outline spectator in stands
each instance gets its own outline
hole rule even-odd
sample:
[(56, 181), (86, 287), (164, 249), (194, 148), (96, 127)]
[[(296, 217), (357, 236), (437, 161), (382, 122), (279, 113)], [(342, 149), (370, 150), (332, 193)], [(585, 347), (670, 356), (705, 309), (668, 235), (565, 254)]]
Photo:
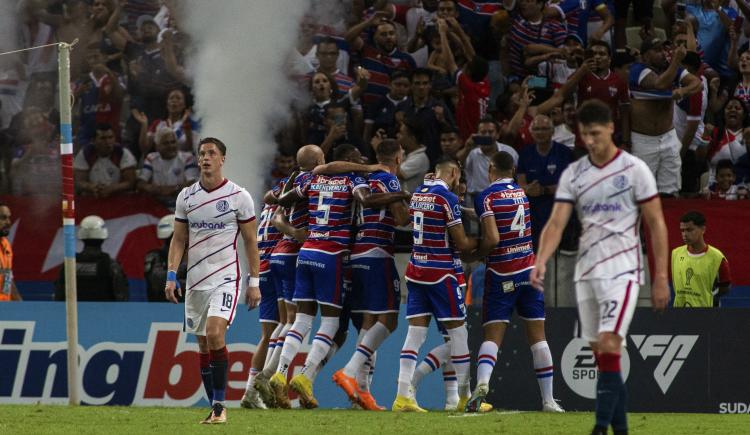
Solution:
[(325, 105), (323, 109), (323, 127), (325, 132), (325, 136), (323, 140), (319, 145), (326, 155), (327, 158), (331, 158), (336, 148), (343, 144), (348, 144), (353, 145), (362, 152), (366, 151), (359, 135), (355, 134), (352, 127), (348, 110), (349, 106), (341, 102), (332, 102)]
[[(393, 22), (382, 19), (387, 13), (378, 11), (365, 20), (349, 29), (345, 36), (353, 51), (360, 51), (360, 65), (369, 71), (372, 77), (364, 93), (363, 104), (372, 104), (380, 97), (388, 93), (389, 78), (395, 69), (403, 69), (410, 71), (416, 67), (414, 60), (409, 54), (399, 50), (397, 46), (396, 26)], [(365, 42), (361, 36), (362, 32), (371, 27), (375, 28), (372, 37), (372, 44)]]
[[(157, 238), (163, 241), (163, 245), (160, 249), (149, 251), (146, 255), (144, 261), (144, 276), (148, 301), (153, 302), (167, 302), (163, 289), (168, 270), (168, 253), (170, 244), (174, 230), (174, 214), (170, 214), (161, 218), (158, 223), (156, 229)], [(177, 277), (180, 288), (186, 289), (187, 263), (185, 257), (177, 270)], [(179, 302), (184, 302), (185, 291), (183, 290), (178, 296)]]
[(346, 94), (354, 85), (354, 80), (346, 74), (346, 70), (342, 71), (339, 67), (338, 63), (340, 51), (337, 41), (331, 37), (325, 37), (317, 43), (315, 51), (318, 67), (306, 74), (306, 79), (311, 80), (314, 74), (318, 72), (323, 72), (335, 79), (339, 92)]
[(471, 137), (467, 142), (466, 146), (470, 149), (466, 158), (465, 170), (467, 181), (467, 192), (472, 196), (469, 203), (473, 205), (473, 197), (484, 190), (490, 185), (489, 174), (490, 161), (493, 155), (499, 151), (505, 151), (513, 157), (514, 164), (518, 164), (518, 153), (510, 146), (499, 142), (499, 124), (492, 117), (487, 117), (480, 120), (477, 126), (476, 134)]
[(642, 63), (635, 63), (630, 67), (629, 84), (632, 96), (632, 153), (644, 161), (655, 176), (659, 193), (666, 196), (675, 196), (681, 189), (681, 164), (680, 153), (682, 145), (674, 129), (673, 113), (674, 101), (688, 97), (699, 91), (701, 86), (700, 80), (679, 66), (686, 55), (686, 48), (681, 46), (675, 48), (671, 62), (667, 62), (662, 40), (654, 38), (643, 42), (641, 46)]
[(296, 153), (293, 154), (281, 148), (274, 158), (274, 166), (270, 174), (270, 181), (266, 184), (271, 188), (277, 185), (281, 179), (290, 175), (297, 164), (296, 159)]
[(738, 12), (732, 8), (721, 6), (721, 0), (705, 0), (697, 4), (687, 4), (685, 11), (697, 20), (697, 40), (703, 50), (703, 60), (722, 76), (728, 78), (734, 75), (728, 66), (729, 41), (729, 30), (734, 24), (734, 19), (738, 17)]
[(518, 14), (514, 17), (509, 44), (509, 60), (512, 74), (521, 78), (536, 70), (536, 65), (530, 65), (525, 62), (524, 55), (524, 47), (530, 44), (545, 45), (554, 48), (562, 46), (566, 36), (565, 27), (557, 20), (545, 18), (543, 14), (545, 0), (520, 0), (518, 7)]
[(674, 307), (708, 308), (714, 306), (719, 306), (718, 299), (729, 292), (731, 281), (731, 273), (729, 264), (726, 258), (718, 249), (705, 243), (704, 236), (706, 229), (706, 220), (703, 214), (696, 211), (690, 211), (681, 217), (679, 225), (684, 245), (674, 249), (671, 254), (671, 264), (672, 282), (675, 295), (673, 303)]
[(614, 8), (610, 10), (609, 5), (610, 1), (604, 0), (592, 0), (587, 2), (573, 1), (569, 1), (549, 2), (544, 11), (545, 15), (551, 18), (556, 18), (564, 22), (567, 28), (568, 35), (574, 35), (581, 41), (603, 41), (611, 45), (611, 30), (615, 22), (614, 13)]
[(55, 92), (57, 80), (39, 78), (30, 84), (25, 96), (24, 107), (26, 108), (33, 107), (43, 112), (50, 123), (54, 125), (56, 129), (59, 129), (59, 112), (56, 107), (58, 103)]
[(655, 37), (652, 26), (654, 0), (614, 0), (615, 20), (615, 47), (618, 49), (623, 49), (627, 46), (626, 35), (626, 28), (630, 6), (633, 5), (633, 15), (636, 21), (641, 27), (642, 40), (649, 39)]
[(535, 251), (537, 250), (539, 238), (543, 229), (551, 214), (557, 185), (564, 169), (572, 162), (573, 156), (569, 147), (553, 141), (552, 136), (554, 128), (551, 119), (545, 115), (537, 115), (531, 123), (531, 133), (535, 143), (526, 147), (521, 151), (518, 159), (517, 178), (520, 187), (524, 189), (529, 201), (531, 220), (532, 243)]
[(404, 150), (405, 154), (404, 158), (399, 167), (397, 175), (401, 182), (403, 190), (413, 192), (423, 183), (424, 176), (430, 168), (430, 162), (426, 152), (426, 148), (422, 143), (422, 126), (414, 119), (407, 119), (402, 122), (397, 136), (397, 140)]
[(445, 125), (455, 125), (453, 114), (443, 101), (431, 96), (432, 71), (425, 68), (418, 68), (412, 73), (411, 84), (412, 84), (411, 95), (403, 102), (398, 105), (396, 119), (412, 119), (419, 124), (422, 130), (421, 143), (425, 145), (427, 154), (431, 163), (437, 160), (441, 152), (440, 147), (440, 132)]
[(195, 183), (200, 175), (195, 156), (192, 153), (178, 150), (176, 134), (169, 128), (163, 127), (156, 132), (156, 152), (149, 153), (145, 158), (138, 179), (137, 186), (138, 190), (153, 196), (160, 202), (170, 209), (174, 208), (177, 194), (185, 187)]
[(358, 72), (358, 82), (344, 94), (339, 91), (338, 84), (334, 77), (327, 73), (321, 72), (314, 73), (309, 83), (309, 90), (312, 102), (308, 108), (302, 123), (304, 130), (303, 135), (306, 139), (306, 143), (327, 146), (323, 151), (327, 153), (331, 146), (331, 140), (338, 140), (344, 136), (333, 137), (331, 129), (326, 123), (326, 116), (328, 111), (328, 106), (332, 104), (343, 111), (344, 117), (335, 121), (339, 131), (333, 132), (355, 136), (355, 127), (353, 123), (354, 118), (360, 118), (361, 108), (359, 101), (362, 91), (367, 85), (368, 73), (360, 68)]
[(185, 90), (181, 88), (177, 88), (170, 91), (166, 100), (167, 118), (150, 120), (145, 113), (134, 108), (131, 112), (133, 118), (139, 123), (140, 127), (138, 140), (140, 152), (145, 155), (153, 151), (155, 147), (155, 136), (157, 131), (162, 128), (168, 128), (172, 130), (177, 138), (179, 150), (196, 154), (199, 140), (200, 123), (193, 115), (188, 102), (188, 96)]
[(13, 254), (12, 247), (8, 239), (12, 223), (11, 216), (11, 210), (6, 204), (0, 203), (0, 298), (0, 302), (7, 301), (21, 301), (22, 298), (16, 286), (12, 271), (13, 267)]
[(59, 143), (56, 139), (56, 129), (48, 120), (45, 113), (34, 107), (29, 107), (24, 111), (23, 124), (24, 137), (27, 141), (16, 148), (10, 172), (12, 184), (12, 195), (22, 195), (43, 194), (54, 195), (59, 194), (61, 187)]
[(548, 114), (554, 125), (554, 130), (552, 138), (553, 141), (564, 145), (571, 149), (575, 148), (576, 136), (573, 130), (566, 123), (565, 113), (570, 110), (575, 111), (575, 105), (571, 100), (566, 100), (562, 106), (553, 107)]
[[(108, 237), (108, 231), (102, 218), (96, 215), (90, 215), (81, 220), (78, 231), (78, 239), (83, 241), (84, 246), (82, 251), (76, 254), (76, 267), (77, 301), (127, 301), (129, 297), (127, 279), (120, 264), (101, 249), (103, 243)], [(65, 268), (61, 266), (58, 278), (55, 283), (55, 300), (65, 301)]]
[(120, 140), (120, 114), (125, 93), (125, 84), (121, 78), (106, 66), (105, 58), (98, 46), (94, 45), (87, 48), (86, 61), (89, 73), (88, 77), (83, 78), (75, 83), (73, 93), (79, 105), (78, 145), (82, 147), (88, 145), (90, 139), (94, 137), (95, 128), (98, 123), (106, 123), (112, 125), (116, 139)]
[(461, 139), (457, 128), (452, 126), (445, 126), (441, 132), (440, 139), (442, 155), (441, 157), (449, 157), (464, 165), (468, 154), (471, 150)]
[(386, 95), (381, 97), (371, 105), (365, 107), (365, 119), (364, 140), (367, 144), (375, 133), (382, 130), (382, 135), (391, 138), (395, 137), (398, 129), (398, 125), (396, 121), (396, 114), (397, 106), (406, 101), (411, 89), (411, 78), (408, 72), (401, 70), (395, 70), (390, 78), (389, 87), (389, 91)]
[(116, 143), (114, 131), (109, 124), (101, 124), (96, 127), (95, 137), (93, 143), (81, 149), (76, 156), (73, 165), (75, 172), (75, 180), (78, 193), (86, 195), (92, 195), (98, 198), (105, 198), (120, 193), (131, 191), (134, 187), (136, 178), (135, 169), (137, 163), (131, 152)]
[(750, 188), (750, 128), (743, 129), (743, 141), (747, 151), (735, 162), (736, 181), (737, 184), (742, 184)]
[(719, 128), (714, 128), (708, 124), (704, 129), (704, 139), (710, 139), (710, 143), (707, 151), (707, 160), (709, 168), (709, 184), (712, 184), (716, 178), (716, 168), (719, 161), (727, 159), (733, 163), (738, 161), (741, 156), (747, 152), (743, 143), (744, 129), (750, 126), (748, 114), (740, 99), (734, 98), (730, 98), (727, 102), (722, 112), (723, 116), (720, 120)]
[(736, 177), (734, 166), (731, 160), (725, 159), (719, 161), (716, 166), (716, 181), (704, 189), (703, 196), (707, 199), (742, 200), (748, 198), (748, 191), (746, 185), (735, 185)]
[(708, 104), (708, 82), (701, 72), (701, 63), (699, 55), (695, 52), (689, 51), (683, 60), (683, 67), (698, 78), (701, 82), (701, 90), (689, 97), (684, 98), (676, 102), (674, 109), (674, 123), (676, 132), (681, 141), (682, 179), (682, 187), (681, 192), (682, 196), (692, 196), (698, 193), (700, 189), (700, 175), (706, 171), (706, 165), (705, 158), (699, 158), (699, 154), (705, 156), (707, 141), (702, 139), (705, 126), (703, 121)]

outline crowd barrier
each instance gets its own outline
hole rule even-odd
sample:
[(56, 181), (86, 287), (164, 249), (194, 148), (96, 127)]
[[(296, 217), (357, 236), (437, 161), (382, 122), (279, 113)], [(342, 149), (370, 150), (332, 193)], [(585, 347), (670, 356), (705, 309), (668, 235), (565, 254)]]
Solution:
[[(750, 412), (750, 374), (746, 369), (750, 361), (750, 337), (747, 333), (749, 309), (693, 309), (656, 314), (648, 309), (638, 309), (627, 338), (627, 348), (623, 350), (623, 368), (629, 390), (629, 408), (634, 411), (667, 412)], [(79, 303), (80, 358), (83, 402), (92, 405), (191, 406), (206, 405), (198, 369), (197, 345), (192, 337), (182, 333), (182, 306), (164, 303)], [(0, 403), (67, 403), (65, 320), (64, 304), (52, 302), (0, 303)], [(565, 409), (592, 411), (596, 377), (594, 359), (588, 344), (575, 338), (576, 316), (574, 309), (550, 308), (547, 313), (547, 335), (555, 366), (555, 394)], [(522, 326), (514, 319), (501, 350), (492, 380), (489, 401), (501, 409), (538, 410), (541, 405), (530, 353)], [(260, 333), (257, 311), (239, 313), (227, 336), (229, 355), (229, 382), (227, 396), (229, 406), (237, 406), (241, 397), (253, 352)], [(395, 396), (400, 351), (407, 329), (402, 319), (398, 328), (378, 352), (372, 392), (382, 405), (389, 405)], [(346, 344), (323, 369), (315, 385), (316, 395), (324, 408), (348, 407), (346, 397), (330, 380), (333, 371), (343, 366), (354, 348), (357, 333), (352, 329)], [(442, 409), (444, 399), (442, 376), (436, 373), (425, 378), (418, 392), (418, 400), (425, 408)], [(472, 309), (469, 314), (470, 342), (473, 361), (482, 338), (479, 310)], [(431, 328), (421, 355), (442, 341), (435, 327)], [(293, 364), (292, 373), (299, 370), (310, 347), (308, 336)]]

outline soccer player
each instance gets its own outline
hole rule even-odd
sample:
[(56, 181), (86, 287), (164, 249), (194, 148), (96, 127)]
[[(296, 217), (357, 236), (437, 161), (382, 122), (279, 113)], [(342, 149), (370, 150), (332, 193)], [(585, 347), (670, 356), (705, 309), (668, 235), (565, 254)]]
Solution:
[(455, 274), (453, 251), (458, 250), (465, 255), (476, 249), (476, 240), (467, 238), (461, 220), (461, 209), (457, 196), (450, 190), (457, 187), (460, 177), (459, 163), (451, 159), (442, 159), (436, 164), (435, 182), (420, 187), (412, 196), (409, 210), (412, 224), (413, 244), (412, 253), (406, 274), (408, 293), (407, 306), (408, 332), (401, 351), (397, 396), (392, 406), (392, 411), (427, 412), (417, 404), (412, 387), (412, 380), (419, 350), (426, 338), (428, 326), (432, 315), (445, 327), (450, 338), (451, 361), (455, 368), (460, 398), (459, 407), (463, 408), (469, 398), (469, 363), (468, 334), (465, 323), (465, 307)]
[(479, 348), (477, 367), (477, 385), (466, 407), (466, 412), (477, 412), (489, 391), (489, 381), (495, 365), (497, 354), (514, 309), (525, 322), (527, 338), (532, 353), (533, 363), (540, 389), (543, 403), (542, 410), (546, 412), (564, 412), (553, 398), (553, 363), (549, 347), (546, 341), (544, 329), (544, 295), (530, 286), (529, 275), (534, 266), (534, 255), (532, 247), (530, 207), (529, 201), (521, 187), (514, 182), (514, 161), (510, 153), (498, 152), (491, 159), (489, 172), (491, 183), (475, 200), (475, 210), (481, 221), (482, 235), (478, 256), (483, 257), (487, 254), (483, 314), (484, 341)]
[[(285, 323), (277, 338), (277, 342), (271, 357), (254, 384), (266, 402), (273, 400), (276, 406), (287, 409), (291, 407), (285, 386), (286, 382), (273, 386), (269, 385), (269, 380), (277, 371), (283, 350), (288, 338), (292, 342), (291, 346), (299, 346), (304, 337), (294, 330), (290, 334), (296, 315), (297, 307), (293, 299), (298, 253), (307, 236), (307, 231), (309, 216), (307, 203), (297, 202), (290, 207), (283, 212), (277, 212), (272, 221), (274, 226), (283, 232), (284, 236), (273, 250), (270, 261), (271, 271), (278, 291), (283, 299)], [(268, 200), (278, 202), (278, 197), (311, 176), (312, 169), (325, 162), (323, 150), (316, 145), (305, 145), (297, 153), (297, 161), (300, 166), (300, 172), (291, 175), (285, 186), (284, 191), (276, 193), (273, 198), (267, 197)]]
[[(396, 327), (400, 300), (400, 283), (394, 257), (395, 226), (408, 223), (408, 210), (404, 201), (410, 197), (409, 192), (402, 192), (396, 173), (402, 158), (402, 149), (397, 142), (387, 139), (378, 146), (376, 154), (379, 163), (386, 166), (389, 171), (378, 170), (371, 173), (367, 180), (369, 190), (361, 189), (354, 192), (359, 205), (359, 226), (350, 258), (352, 273), (352, 298), (359, 302), (353, 311), (364, 313), (357, 348), (346, 366), (333, 375), (333, 381), (344, 390), (351, 401), (368, 410), (381, 410), (368, 390), (367, 379), (369, 368), (366, 363), (373, 358), (377, 349)], [(393, 194), (388, 196), (376, 196), (371, 194)], [(380, 205), (390, 200), (390, 204)]]
[(256, 238), (256, 228), (254, 204), (250, 194), (243, 188), (223, 177), (222, 170), (226, 157), (226, 145), (217, 138), (202, 139), (199, 145), (200, 180), (181, 191), (176, 202), (174, 233), (168, 254), (168, 268), (165, 296), (170, 302), (178, 303), (175, 292), (181, 295), (181, 289), (177, 288), (176, 272), (187, 246), (188, 266), (185, 301), (185, 331), (196, 335), (200, 353), (201, 375), (212, 406), (210, 414), (202, 423), (211, 424), (226, 423), (225, 392), (227, 377), (227, 350), (225, 344), (225, 333), (234, 318), (239, 296), (241, 280), (237, 246), (238, 233), (242, 235), (250, 271), (247, 278), (245, 300), (249, 308), (257, 307), (261, 297), (259, 286), (259, 255)]
[(582, 158), (571, 164), (563, 173), (556, 194), (556, 201), (550, 218), (541, 235), (540, 246), (531, 278), (532, 285), (542, 291), (546, 264), (559, 244), (564, 227), (575, 207), (583, 228), (574, 278), (582, 338), (590, 342), (595, 355), (599, 371), (597, 386), (595, 434), (606, 434), (610, 424), (616, 432), (627, 432), (626, 405), (626, 391), (620, 371), (620, 353), (633, 315), (644, 273), (640, 237), (640, 216), (644, 217), (649, 229), (655, 266), (651, 288), (651, 297), (654, 310), (664, 310), (669, 300), (667, 281), (667, 262), (668, 256), (667, 233), (654, 176), (643, 161), (617, 148), (612, 139), (614, 128), (611, 111), (607, 105), (592, 98), (578, 109), (577, 117), (580, 134), (588, 150), (588, 158)]
[(300, 400), (316, 408), (317, 402), (312, 393), (312, 380), (333, 344), (333, 339), (339, 328), (339, 318), (343, 305), (344, 261), (349, 249), (352, 227), (353, 191), (367, 188), (366, 179), (352, 174), (340, 175), (315, 175), (296, 180), (294, 188), (278, 200), (281, 205), (306, 200), (308, 205), (309, 223), (307, 238), (299, 252), (293, 301), (297, 303), (297, 313), (292, 327), (287, 335), (277, 371), (270, 380), (275, 390), (283, 392), (289, 367), (302, 341), (311, 328), (313, 319), (320, 305), (321, 319), (320, 327), (314, 337), (312, 346), (300, 373), (291, 379), (288, 386), (300, 395)]
[(285, 321), (280, 321), (280, 315), (285, 314), (283, 298), (278, 298), (281, 293), (277, 288), (270, 269), (270, 256), (275, 247), (284, 235), (272, 225), (272, 219), (278, 207), (275, 199), (281, 191), (287, 179), (283, 178), (270, 192), (270, 201), (266, 202), (259, 217), (257, 237), (260, 263), (260, 281), (261, 299), (259, 307), (259, 319), (262, 329), (261, 339), (257, 346), (252, 358), (250, 371), (241, 403), (241, 406), (250, 409), (267, 409), (266, 405), (259, 395), (259, 391), (254, 387), (256, 378), (263, 368), (268, 364)]

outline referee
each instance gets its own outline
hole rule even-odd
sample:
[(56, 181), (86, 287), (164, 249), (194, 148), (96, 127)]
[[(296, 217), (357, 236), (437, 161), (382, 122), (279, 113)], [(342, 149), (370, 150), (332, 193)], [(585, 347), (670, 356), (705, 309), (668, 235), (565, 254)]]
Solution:
[(685, 244), (673, 250), (671, 256), (672, 281), (675, 294), (673, 307), (707, 307), (718, 306), (718, 298), (729, 292), (731, 277), (729, 263), (721, 251), (705, 243), (704, 238), (706, 227), (706, 220), (703, 214), (692, 210), (680, 218), (680, 231)]

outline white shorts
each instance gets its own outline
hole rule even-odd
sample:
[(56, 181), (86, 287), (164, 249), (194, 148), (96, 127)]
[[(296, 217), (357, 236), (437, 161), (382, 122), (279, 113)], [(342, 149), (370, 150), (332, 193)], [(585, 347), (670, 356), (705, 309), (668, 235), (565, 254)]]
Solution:
[(639, 284), (631, 281), (599, 279), (579, 281), (575, 284), (580, 326), (580, 337), (590, 342), (596, 342), (600, 333), (605, 332), (611, 332), (625, 338), (635, 310), (639, 293)]
[(228, 286), (224, 286), (213, 290), (189, 290), (186, 295), (185, 300), (185, 317), (183, 330), (188, 333), (201, 336), (206, 336), (206, 326), (208, 317), (218, 317), (228, 320), (228, 327), (232, 322), (234, 318), (238, 301), (239, 293), (238, 289)]
[(639, 133), (635, 131), (631, 132), (632, 150), (632, 154), (645, 162), (655, 177), (657, 182), (658, 193), (671, 194), (679, 192), (681, 185), (681, 160), (680, 151), (682, 146), (681, 141), (678, 137), (675, 130), (671, 130), (658, 136), (650, 136)]

